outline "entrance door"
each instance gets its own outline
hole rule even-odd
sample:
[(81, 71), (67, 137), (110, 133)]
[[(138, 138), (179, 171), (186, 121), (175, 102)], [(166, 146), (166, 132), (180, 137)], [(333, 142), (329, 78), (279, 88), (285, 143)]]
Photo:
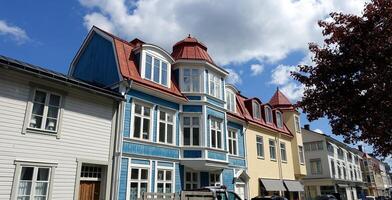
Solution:
[(99, 200), (100, 192), (100, 182), (98, 181), (80, 181), (79, 198), (79, 200)]
[(235, 193), (243, 200), (245, 199), (245, 184), (236, 184), (235, 187)]

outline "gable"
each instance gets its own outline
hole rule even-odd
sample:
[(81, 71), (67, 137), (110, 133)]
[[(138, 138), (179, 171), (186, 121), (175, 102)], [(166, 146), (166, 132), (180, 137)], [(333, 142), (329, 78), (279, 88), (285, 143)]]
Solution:
[(117, 65), (115, 53), (112, 41), (109, 40), (100, 35), (93, 31), (89, 39), (81, 51), (73, 67), (73, 70), (71, 76), (97, 86), (103, 87), (112, 85), (119, 82), (120, 78)]

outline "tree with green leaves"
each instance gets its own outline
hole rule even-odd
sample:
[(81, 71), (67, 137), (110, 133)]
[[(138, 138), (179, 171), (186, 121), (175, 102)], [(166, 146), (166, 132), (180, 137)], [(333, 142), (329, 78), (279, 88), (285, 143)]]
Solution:
[(323, 30), (324, 42), (322, 46), (312, 43), (308, 46), (313, 56), (314, 66), (299, 66), (299, 72), (292, 72), (292, 76), (305, 86), (304, 96), (298, 104), (306, 114), (310, 121), (324, 117), (328, 118), (334, 134), (343, 136), (346, 142), (352, 142), (363, 141), (373, 146), (376, 154), (386, 156), (392, 154), (392, 0), (374, 0), (366, 4), (362, 16), (339, 13), (330, 13), (332, 20), (320, 21), (319, 25)]

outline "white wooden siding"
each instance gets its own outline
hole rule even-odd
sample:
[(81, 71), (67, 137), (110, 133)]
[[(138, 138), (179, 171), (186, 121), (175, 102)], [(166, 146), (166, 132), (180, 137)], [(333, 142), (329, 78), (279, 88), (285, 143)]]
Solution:
[[(8, 70), (0, 69), (0, 199), (10, 199), (11, 195), (11, 191), (15, 169), (14, 160), (49, 162), (58, 164), (55, 171), (52, 198), (58, 200), (62, 199), (67, 200), (73, 199), (77, 164), (77, 158), (82, 159), (95, 160), (103, 162), (109, 162), (109, 152), (111, 132), (111, 123), (113, 112), (113, 101), (109, 99), (80, 90), (74, 89), (64, 90), (69, 93), (65, 98), (64, 112), (62, 120), (61, 135), (59, 139), (54, 136), (30, 133), (22, 134), (22, 130), (26, 107), (30, 92), (30, 87), (28, 83), (31, 77)], [(54, 83), (34, 78), (41, 84), (50, 86), (54, 86)]]

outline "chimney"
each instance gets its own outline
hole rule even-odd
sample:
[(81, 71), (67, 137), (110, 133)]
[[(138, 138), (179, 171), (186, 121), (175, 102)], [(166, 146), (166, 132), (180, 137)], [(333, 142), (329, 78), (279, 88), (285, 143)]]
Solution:
[(362, 145), (358, 145), (358, 150), (362, 152), (363, 152)]
[(304, 127), (304, 129), (309, 130), (310, 130), (310, 125), (309, 124), (305, 124)]

